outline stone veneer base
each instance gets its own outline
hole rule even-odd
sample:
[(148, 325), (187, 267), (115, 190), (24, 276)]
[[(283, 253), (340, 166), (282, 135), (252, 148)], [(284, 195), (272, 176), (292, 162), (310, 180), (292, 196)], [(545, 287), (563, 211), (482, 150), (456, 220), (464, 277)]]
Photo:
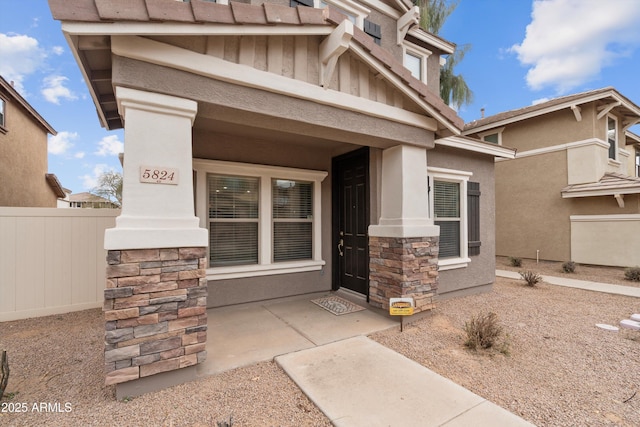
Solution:
[(369, 241), (369, 280), (370, 304), (376, 307), (389, 310), (389, 298), (410, 297), (414, 299), (414, 314), (434, 308), (433, 299), (436, 293), (438, 285), (438, 262), (439, 240), (438, 236), (409, 238), (393, 237), (378, 237), (370, 236)]
[(207, 316), (206, 309), (208, 289), (206, 275), (206, 248), (171, 248), (124, 250), (108, 250), (104, 311), (105, 317), (105, 357), (106, 385), (118, 384), (146, 378), (168, 372), (184, 372), (183, 368), (194, 366), (204, 361), (206, 356)]

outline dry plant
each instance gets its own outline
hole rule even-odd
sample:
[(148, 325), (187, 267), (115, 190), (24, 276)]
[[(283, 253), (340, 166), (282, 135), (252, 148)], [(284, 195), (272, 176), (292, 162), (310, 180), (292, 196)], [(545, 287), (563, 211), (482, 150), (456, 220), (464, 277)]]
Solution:
[(539, 274), (529, 270), (520, 272), (519, 273), (523, 280), (524, 279), (527, 285), (528, 286), (532, 287), (542, 281), (542, 277)]
[[(490, 312), (476, 315), (469, 321), (464, 323), (464, 329), (466, 336), (465, 346), (473, 350), (477, 350), (478, 348), (487, 349), (494, 347), (503, 333), (503, 329), (498, 322), (498, 317), (496, 313)], [(502, 347), (501, 352), (506, 353), (506, 346)]]

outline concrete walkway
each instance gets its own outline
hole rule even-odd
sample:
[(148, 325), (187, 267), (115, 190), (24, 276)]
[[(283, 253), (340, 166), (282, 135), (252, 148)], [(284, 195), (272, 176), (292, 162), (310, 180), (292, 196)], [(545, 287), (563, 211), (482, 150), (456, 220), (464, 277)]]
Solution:
[[(636, 297), (640, 298), (640, 287), (625, 286), (586, 281), (573, 279), (562, 277), (542, 275), (542, 279), (547, 283), (555, 285), (576, 288), (593, 291), (614, 294)], [(503, 270), (496, 270), (496, 276), (523, 280), (518, 272)]]
[[(226, 307), (208, 310), (207, 360), (197, 367), (197, 376), (205, 376), (264, 361), (275, 360), (303, 391), (336, 426), (421, 426), (532, 426), (528, 422), (407, 358), (365, 337), (377, 331), (400, 326), (398, 318), (392, 318), (384, 312), (370, 309), (337, 316), (316, 305), (310, 301), (330, 293), (323, 293), (292, 298)], [(338, 293), (364, 307), (368, 307), (366, 302)]]

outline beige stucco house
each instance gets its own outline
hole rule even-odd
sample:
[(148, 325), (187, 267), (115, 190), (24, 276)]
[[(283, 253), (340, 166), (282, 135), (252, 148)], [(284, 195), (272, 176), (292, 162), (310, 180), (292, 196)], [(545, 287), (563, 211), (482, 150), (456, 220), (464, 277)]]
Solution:
[(49, 0), (53, 14), (60, 22), (92, 94), (101, 124), (108, 129), (125, 128), (122, 213), (105, 236), (109, 267), (105, 294), (107, 383), (123, 388), (163, 375), (169, 378), (179, 369), (181, 379), (206, 357), (206, 308), (322, 291), (342, 289), (362, 295), (373, 306), (387, 309), (390, 297), (413, 297), (416, 313), (431, 308), (434, 295), (446, 297), (489, 289), (494, 280), (494, 158), (513, 157), (513, 150), (462, 136), (463, 122), (438, 96), (441, 57), (451, 54), (456, 46), (418, 28), (419, 10), (406, 0), (253, 1), (229, 2), (154, 0)]
[(613, 88), (604, 88), (559, 98), (540, 104), (487, 117), (467, 124), (464, 134), (517, 149), (515, 160), (498, 159), (496, 165), (496, 251), (498, 255), (511, 256), (614, 266), (640, 266), (640, 167), (640, 138), (628, 130), (640, 121), (640, 108)]
[(64, 198), (65, 194), (56, 176), (48, 173), (48, 161), (47, 138), (48, 134), (56, 135), (56, 131), (51, 126), (15, 89), (12, 85), (0, 76), (0, 183), (0, 206), (9, 207), (56, 207), (58, 198)]

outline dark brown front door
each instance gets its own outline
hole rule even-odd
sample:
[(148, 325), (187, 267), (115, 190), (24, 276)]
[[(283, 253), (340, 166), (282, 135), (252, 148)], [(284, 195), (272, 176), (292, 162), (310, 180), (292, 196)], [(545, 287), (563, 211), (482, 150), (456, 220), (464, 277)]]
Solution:
[(368, 256), (369, 194), (369, 151), (366, 147), (333, 159), (333, 166), (334, 188), (334, 215), (333, 228), (334, 238), (334, 290), (343, 287), (357, 292), (366, 295), (368, 300), (369, 279)]

